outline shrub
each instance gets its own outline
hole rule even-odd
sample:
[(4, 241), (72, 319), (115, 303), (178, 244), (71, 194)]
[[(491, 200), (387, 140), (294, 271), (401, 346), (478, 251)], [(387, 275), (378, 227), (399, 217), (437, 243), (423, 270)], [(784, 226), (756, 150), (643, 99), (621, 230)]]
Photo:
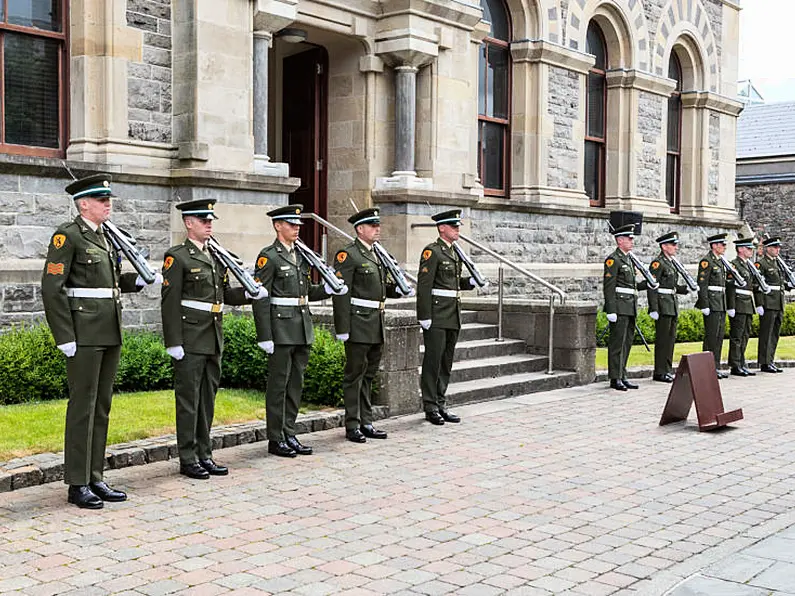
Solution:
[(324, 329), (315, 328), (315, 340), (311, 351), (303, 388), (303, 402), (334, 407), (340, 407), (343, 403), (342, 381), (346, 358), (344, 344), (334, 339), (330, 332)]
[(678, 321), (676, 342), (696, 342), (703, 341), (704, 333), (704, 326), (703, 315), (699, 309), (681, 309)]
[(150, 332), (125, 332), (124, 335), (118, 372), (115, 380), (114, 389), (118, 391), (133, 392), (131, 391), (166, 389), (173, 386), (173, 369), (172, 360), (166, 351), (160, 336)]
[(44, 323), (33, 326), (15, 326), (0, 335), (0, 404), (12, 404), (30, 401), (59, 399), (67, 397), (68, 392), (65, 358), (57, 348), (48, 327)]
[(264, 391), (266, 386), (268, 366), (267, 354), (257, 346), (255, 324), (252, 316), (240, 315), (225, 315), (224, 320), (224, 350), (222, 362), (222, 371), (221, 386), (229, 388), (252, 388)]

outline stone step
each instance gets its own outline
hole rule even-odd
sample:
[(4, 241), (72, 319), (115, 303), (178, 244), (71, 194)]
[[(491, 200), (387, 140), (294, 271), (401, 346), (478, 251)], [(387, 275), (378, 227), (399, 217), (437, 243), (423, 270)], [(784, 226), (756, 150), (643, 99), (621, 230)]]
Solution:
[(473, 311), (461, 310), (461, 325), (472, 323), (477, 323), (478, 311)]
[(561, 371), (548, 376), (545, 372), (533, 372), (508, 375), (489, 380), (480, 379), (460, 382), (451, 382), (448, 387), (446, 395), (451, 408), (464, 403), (510, 397), (574, 386), (577, 382), (577, 372)]
[(516, 354), (505, 356), (500, 356), (492, 358), (482, 358), (455, 362), (452, 368), (451, 382), (464, 382), (479, 379), (487, 382), (494, 378), (523, 373), (544, 371), (547, 367), (547, 357), (527, 354)]
[[(459, 341), (455, 349), (454, 362), (458, 362), (466, 360), (480, 359), (526, 353), (526, 343), (522, 340), (506, 338), (503, 342), (498, 342), (493, 339), (483, 339), (468, 341)], [(420, 353), (424, 355), (424, 345), (420, 345)]]
[(467, 323), (462, 325), (458, 339), (459, 342), (493, 338), (497, 338), (497, 326), (488, 324), (478, 323)]

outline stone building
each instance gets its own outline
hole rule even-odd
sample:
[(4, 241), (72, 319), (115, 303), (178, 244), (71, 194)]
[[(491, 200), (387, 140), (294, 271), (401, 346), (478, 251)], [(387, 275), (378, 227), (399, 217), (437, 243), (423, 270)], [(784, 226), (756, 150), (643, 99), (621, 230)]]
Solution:
[(748, 105), (738, 120), (736, 197), (738, 212), (757, 234), (779, 235), (783, 238), (782, 257), (790, 260), (795, 257), (795, 219), (792, 211), (795, 206), (795, 102)]
[[(41, 309), (37, 285), (51, 228), (69, 216), (70, 202), (63, 189), (69, 179), (62, 160), (78, 175), (101, 170), (114, 173), (115, 222), (131, 231), (157, 262), (167, 246), (181, 239), (181, 225), (172, 206), (181, 199), (218, 198), (217, 237), (248, 262), (273, 237), (266, 210), (296, 200), (343, 228), (352, 204), (382, 208), (385, 245), (412, 271), (433, 229), (412, 227), (432, 212), (453, 206), (465, 208), (466, 234), (572, 291), (572, 296), (594, 299), (604, 254), (613, 241), (605, 229), (608, 210), (639, 210), (646, 216), (637, 251), (649, 259), (656, 234), (674, 227), (683, 235), (685, 261), (696, 262), (707, 234), (740, 226), (734, 203), (737, 54), (739, 0), (209, 0), (32, 0), (9, 5), (0, 22), (4, 44), (4, 121), (0, 131), (0, 245), (3, 323), (38, 314)], [(157, 322), (156, 289), (131, 299), (125, 315), (131, 325)], [(320, 228), (308, 224), (304, 239), (320, 249)], [(512, 280), (511, 292), (534, 293), (522, 280)], [(341, 240), (330, 235), (331, 251)]]

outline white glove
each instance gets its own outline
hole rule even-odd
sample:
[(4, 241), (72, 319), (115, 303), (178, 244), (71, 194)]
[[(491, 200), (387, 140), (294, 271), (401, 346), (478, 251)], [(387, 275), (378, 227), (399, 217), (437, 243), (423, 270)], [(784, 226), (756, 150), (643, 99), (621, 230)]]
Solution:
[(757, 306), (756, 309), (756, 311), (759, 316), (763, 316), (765, 311), (763, 306)]
[(650, 318), (656, 321), (659, 319), (659, 313), (656, 311), (650, 311), (649, 314)]
[(143, 287), (147, 285), (155, 285), (163, 283), (163, 277), (160, 272), (156, 272), (155, 277), (151, 284), (147, 284), (143, 278), (139, 275), (138, 275), (134, 284), (138, 287)]
[(427, 330), (430, 328), (432, 320), (428, 319), (429, 320), (420, 320), (419, 323), (421, 327), (425, 330)]
[(727, 313), (730, 318), (734, 318), (734, 317), (736, 313), (736, 309), (729, 309), (728, 308)]
[(268, 296), (268, 291), (264, 286), (260, 286), (258, 291), (255, 295), (251, 295), (247, 290), (245, 293), (245, 297), (252, 300), (259, 300), (264, 298)]
[(182, 345), (167, 347), (166, 350), (169, 355), (173, 358), (178, 361), (183, 359), (185, 354), (184, 349)]
[(477, 282), (475, 281), (474, 277), (470, 277), (469, 279), (469, 283), (470, 283), (472, 289), (479, 287), (485, 288), (489, 286), (490, 284), (488, 280), (484, 278), (484, 282), (483, 286), (478, 286)]
[(347, 285), (343, 285), (339, 292), (334, 292), (330, 286), (325, 282), (324, 283), (324, 289), (327, 294), (340, 296), (345, 294), (349, 291)]
[(77, 346), (76, 342), (72, 341), (64, 344), (58, 345), (57, 348), (64, 353), (67, 358), (71, 358), (76, 354)]
[(345, 342), (349, 339), (349, 333), (345, 333), (341, 334), (337, 334), (336, 336), (336, 339), (340, 341)]
[(396, 287), (396, 291), (400, 296), (407, 297), (412, 297), (416, 295), (416, 290), (412, 287), (410, 285), (408, 294), (405, 294), (401, 291), (400, 287)]
[(607, 320), (611, 323), (615, 323), (617, 320), (617, 314), (613, 313), (610, 313), (605, 316), (607, 316)]
[(704, 316), (709, 316), (711, 312), (711, 309), (707, 307), (708, 308), (702, 308), (701, 311)]
[(274, 342), (272, 341), (261, 341), (263, 342), (258, 342), (257, 346), (264, 350), (268, 355), (273, 354), (274, 350)]

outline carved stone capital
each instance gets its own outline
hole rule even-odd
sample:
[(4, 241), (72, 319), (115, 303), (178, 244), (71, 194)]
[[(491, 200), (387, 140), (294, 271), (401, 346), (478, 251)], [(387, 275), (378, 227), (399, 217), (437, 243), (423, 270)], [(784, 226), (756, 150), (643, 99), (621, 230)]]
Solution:
[(260, 31), (270, 33), (274, 33), (286, 27), (295, 21), (297, 17), (297, 8), (298, 0), (252, 0), (254, 15), (254, 31)]

